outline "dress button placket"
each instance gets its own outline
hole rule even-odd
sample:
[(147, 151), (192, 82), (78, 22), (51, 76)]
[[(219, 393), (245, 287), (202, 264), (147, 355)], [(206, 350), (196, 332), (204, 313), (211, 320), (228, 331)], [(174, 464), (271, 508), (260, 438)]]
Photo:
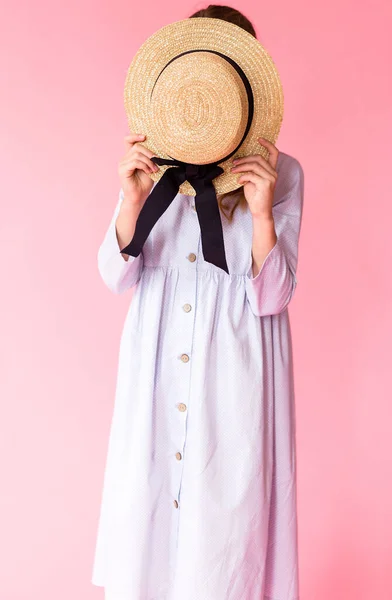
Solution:
[[(174, 452), (172, 456), (174, 473), (172, 478), (173, 492), (172, 500), (174, 509), (176, 509), (177, 519), (181, 518), (181, 506), (180, 493), (184, 469), (187, 463), (186, 456), (187, 421), (189, 417), (190, 393), (191, 389), (190, 380), (192, 365), (192, 348), (196, 301), (197, 253), (191, 250), (185, 254), (185, 263), (189, 276), (181, 278), (181, 284), (177, 288), (176, 296), (174, 300), (176, 308), (176, 329), (178, 333), (177, 338), (177, 367), (174, 374), (177, 394), (174, 405), (174, 409), (177, 414), (176, 426), (173, 432)], [(175, 561), (178, 540), (179, 522), (178, 523), (173, 547)]]
[(191, 446), (188, 451), (190, 460), (187, 461), (187, 439), (189, 424), (188, 419), (192, 419), (192, 394), (191, 377), (194, 361), (194, 342), (195, 322), (197, 311), (198, 283), (198, 275), (203, 263), (200, 226), (195, 221), (195, 215), (188, 204), (188, 211), (189, 219), (185, 221), (184, 226), (186, 230), (184, 237), (189, 244), (188, 249), (185, 245), (182, 261), (176, 266), (181, 272), (176, 282), (175, 293), (171, 300), (171, 330), (173, 334), (170, 350), (173, 358), (170, 386), (171, 393), (169, 401), (171, 406), (170, 425), (170, 440), (171, 452), (167, 454), (168, 467), (170, 474), (170, 495), (172, 522), (173, 527), (170, 542), (170, 555), (169, 562), (174, 582), (179, 558), (178, 551), (184, 535), (181, 524), (182, 516), (182, 503), (187, 500), (187, 481), (192, 479), (193, 475), (185, 470), (192, 469), (193, 460)]

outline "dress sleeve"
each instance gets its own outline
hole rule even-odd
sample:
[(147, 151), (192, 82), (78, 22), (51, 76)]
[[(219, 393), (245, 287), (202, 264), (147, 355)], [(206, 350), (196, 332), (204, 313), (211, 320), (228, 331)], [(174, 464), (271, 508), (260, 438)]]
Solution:
[(141, 252), (138, 257), (129, 256), (127, 262), (122, 256), (116, 233), (116, 221), (124, 196), (123, 190), (121, 187), (118, 201), (113, 214), (111, 221), (98, 251), (98, 269), (102, 279), (108, 288), (116, 294), (120, 294), (136, 285), (140, 278), (143, 267), (143, 253)]
[(293, 297), (297, 283), (296, 273), (298, 257), (298, 244), (302, 218), (304, 191), (304, 173), (301, 165), (297, 159), (292, 156), (289, 166), (284, 165), (277, 181), (274, 195), (273, 214), (277, 241), (266, 257), (255, 277), (252, 272), (252, 254), (250, 257), (248, 270), (245, 277), (246, 293), (252, 312), (257, 316), (264, 316), (278, 314), (286, 308)]

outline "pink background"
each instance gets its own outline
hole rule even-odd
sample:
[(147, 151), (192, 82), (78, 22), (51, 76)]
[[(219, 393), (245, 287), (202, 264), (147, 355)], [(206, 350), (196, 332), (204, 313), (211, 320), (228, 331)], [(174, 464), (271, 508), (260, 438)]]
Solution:
[[(96, 264), (97, 250), (119, 194), (117, 164), (124, 152), (123, 137), (128, 133), (122, 99), (126, 69), (139, 45), (160, 26), (185, 17), (206, 4), (174, 1), (166, 4), (69, 0), (65, 3), (41, 2), (9, 3), (2, 8), (2, 75), (0, 152), (2, 179), (1, 255), (2, 259), (1, 324), (0, 515), (0, 600), (102, 600), (104, 591), (90, 583), (94, 546), (113, 401), (120, 335), (131, 293), (114, 297), (100, 281)], [(299, 159), (305, 171), (305, 203), (298, 267), (298, 287), (290, 308), (294, 342), (296, 376), (301, 600), (388, 600), (392, 599), (391, 364), (391, 137), (391, 4), (386, 0), (314, 2), (310, 0), (256, 3), (242, 0), (237, 6), (254, 22), (259, 37), (278, 65), (285, 91), (285, 116), (277, 147)]]

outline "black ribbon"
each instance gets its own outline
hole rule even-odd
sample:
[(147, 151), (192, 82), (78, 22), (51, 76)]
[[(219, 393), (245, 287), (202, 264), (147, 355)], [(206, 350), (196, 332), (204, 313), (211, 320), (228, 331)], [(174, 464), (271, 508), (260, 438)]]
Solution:
[[(216, 162), (200, 165), (188, 163), (171, 158), (152, 157), (151, 160), (158, 165), (169, 165), (173, 168), (166, 169), (159, 181), (148, 197), (140, 212), (136, 223), (134, 235), (130, 243), (119, 252), (136, 257), (140, 254), (143, 246), (151, 230), (162, 215), (167, 209), (178, 193), (181, 184), (188, 181), (196, 191), (195, 204), (201, 232), (202, 248), (204, 259), (222, 269), (229, 274), (225, 253), (222, 223), (213, 180), (225, 170)], [(178, 57), (191, 52), (212, 52), (224, 58), (236, 69), (244, 84), (247, 94), (249, 107), (247, 125), (241, 140), (235, 149), (228, 155), (218, 162), (223, 162), (233, 155), (241, 145), (249, 130), (252, 121), (254, 108), (252, 90), (246, 75), (235, 61), (219, 52), (210, 50), (197, 49), (184, 52), (170, 60), (164, 68)]]

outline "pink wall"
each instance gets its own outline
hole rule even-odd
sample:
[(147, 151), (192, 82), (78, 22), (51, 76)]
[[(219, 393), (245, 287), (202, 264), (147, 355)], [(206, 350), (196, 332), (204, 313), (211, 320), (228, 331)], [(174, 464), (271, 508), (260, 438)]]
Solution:
[[(122, 97), (125, 73), (132, 56), (144, 39), (166, 23), (183, 18), (204, 4), (178, 1), (153, 5), (69, 0), (65, 3), (10, 3), (2, 8), (2, 69), (1, 117), (3, 130), (0, 140), (2, 217), (0, 222), (2, 251), (0, 422), (0, 600), (102, 600), (103, 590), (90, 585), (90, 579), (105, 457), (112, 410), (120, 333), (131, 296), (115, 297), (101, 284), (96, 265), (96, 252), (118, 196), (117, 166), (127, 129)], [(255, 23), (259, 37), (277, 62), (285, 89), (285, 118), (277, 147), (299, 159), (305, 170), (306, 188), (296, 296), (291, 306), (296, 370), (301, 582), (301, 600), (390, 600), (392, 596), (391, 342), (391, 152), (390, 3), (386, 0), (258, 3), (243, 0), (237, 5)]]

